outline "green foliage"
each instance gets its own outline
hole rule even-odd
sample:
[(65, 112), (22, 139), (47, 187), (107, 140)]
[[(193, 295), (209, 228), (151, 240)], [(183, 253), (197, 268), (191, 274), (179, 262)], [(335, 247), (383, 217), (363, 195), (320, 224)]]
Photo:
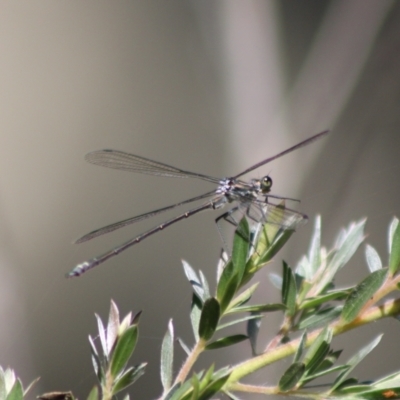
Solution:
[[(283, 262), (282, 275), (270, 274), (270, 279), (279, 291), (281, 302), (255, 304), (250, 302), (260, 283), (249, 283), (259, 271), (269, 264), (293, 233), (293, 228), (281, 228), (280, 219), (284, 219), (285, 209), (283, 203), (278, 209), (274, 223), (262, 225), (245, 218), (240, 221), (234, 236), (232, 254), (230, 258), (223, 253), (218, 265), (217, 280), (213, 291), (202, 271), (197, 271), (184, 261), (182, 267), (192, 289), (190, 318), (195, 342), (188, 346), (179, 338), (175, 338), (173, 322), (169, 322), (161, 347), (160, 373), (163, 392), (160, 400), (202, 400), (221, 397), (222, 393), (235, 400), (243, 397), (243, 393), (305, 397), (314, 399), (379, 400), (400, 398), (400, 371), (366, 384), (359, 382), (350, 374), (379, 343), (381, 335), (361, 349), (346, 362), (337, 363), (342, 351), (333, 348), (334, 336), (386, 317), (397, 317), (400, 313), (400, 299), (394, 298), (400, 287), (400, 225), (395, 218), (390, 225), (388, 238), (389, 258), (386, 267), (376, 250), (370, 245), (365, 246), (365, 257), (369, 273), (360, 283), (344, 288), (336, 288), (334, 282), (336, 275), (348, 262), (364, 239), (365, 220), (351, 224), (340, 232), (333, 247), (329, 250), (321, 245), (321, 218), (317, 218), (308, 253), (293, 267)], [(133, 317), (130, 313), (120, 322), (118, 308), (112, 301), (106, 328), (100, 317), (96, 315), (98, 330), (96, 338), (89, 337), (93, 366), (99, 382), (88, 395), (87, 400), (109, 400), (135, 382), (144, 372), (146, 364), (127, 367), (138, 341), (140, 312)], [(197, 370), (196, 363), (202, 353), (240, 344), (248, 341), (251, 354), (239, 364), (215, 370), (214, 364), (202, 371)], [(274, 386), (242, 384), (242, 379), (266, 366), (289, 357), (293, 357), (285, 371)], [(12, 371), (0, 369), (0, 400), (22, 400), (26, 392)], [(265, 315), (270, 312), (281, 312), (282, 321), (279, 327), (268, 327), (276, 333), (270, 343), (258, 343), (258, 334)], [(187, 357), (179, 371), (174, 370), (175, 340), (183, 349)], [(45, 400), (74, 400), (72, 392), (50, 392), (39, 397)], [(317, 386), (320, 378), (329, 379), (327, 386)], [(239, 331), (226, 333), (228, 327)]]

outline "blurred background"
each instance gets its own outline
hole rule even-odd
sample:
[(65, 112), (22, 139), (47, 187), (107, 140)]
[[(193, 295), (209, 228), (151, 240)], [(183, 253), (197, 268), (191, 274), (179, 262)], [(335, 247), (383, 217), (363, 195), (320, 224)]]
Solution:
[[(387, 226), (400, 209), (400, 3), (387, 0), (362, 0), (130, 1), (13, 1), (0, 4), (0, 52), (0, 365), (13, 367), (26, 385), (37, 376), (42, 377), (31, 395), (54, 390), (71, 390), (83, 400), (95, 382), (87, 336), (97, 334), (94, 312), (106, 319), (112, 298), (123, 313), (142, 310), (139, 344), (132, 363), (149, 362), (147, 373), (130, 391), (137, 398), (155, 398), (161, 391), (158, 375), (160, 344), (170, 318), (174, 318), (175, 332), (189, 344), (193, 343), (188, 316), (191, 293), (180, 263), (183, 258), (214, 282), (221, 242), (214, 224), (216, 213), (209, 212), (180, 223), (152, 237), (78, 279), (66, 280), (63, 275), (78, 263), (99, 254), (160, 222), (148, 221), (79, 246), (71, 244), (74, 239), (96, 228), (212, 190), (206, 182), (150, 177), (102, 168), (85, 163), (83, 157), (89, 151), (113, 147), (189, 170), (219, 177), (230, 176), (324, 129), (331, 129), (330, 136), (254, 172), (252, 176), (272, 175), (275, 194), (302, 199), (297, 208), (308, 215), (311, 223), (299, 229), (270, 269), (280, 271), (282, 257), (292, 265), (307, 251), (315, 215), (322, 214), (323, 244), (330, 246), (341, 227), (367, 216), (367, 239), (387, 261)], [(383, 343), (357, 372), (360, 379), (371, 379), (400, 367), (393, 352), (400, 328), (398, 322), (389, 320), (333, 340), (334, 348), (355, 342), (342, 356), (342, 361), (381, 332), (385, 332)], [(338, 285), (356, 283), (368, 274), (362, 246), (349, 266), (339, 276)], [(249, 345), (243, 344), (217, 354), (219, 365), (238, 362), (250, 355)], [(263, 272), (264, 286), (260, 288), (256, 300), (265, 302), (279, 299)], [(260, 349), (274, 335), (274, 317), (268, 316), (262, 330)], [(274, 384), (277, 372), (266, 369), (248, 381)], [(203, 368), (215, 358), (212, 353), (201, 359)], [(183, 353), (178, 351), (177, 369)]]

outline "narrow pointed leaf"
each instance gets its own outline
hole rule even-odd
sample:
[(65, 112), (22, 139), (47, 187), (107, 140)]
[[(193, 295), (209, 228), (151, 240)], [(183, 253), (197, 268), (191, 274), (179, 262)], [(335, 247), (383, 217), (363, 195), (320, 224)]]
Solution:
[(399, 220), (395, 217), (391, 222), (389, 227), (388, 244), (388, 252), (390, 255), (391, 251), (393, 242), (393, 237), (396, 230), (399, 224)]
[(180, 345), (186, 354), (186, 355), (190, 355), (190, 353), (191, 353), (189, 348), (184, 342), (181, 338), (177, 338), (177, 340)]
[(182, 394), (186, 391), (185, 387), (185, 383), (183, 386), (181, 382), (178, 382), (173, 386), (165, 396), (163, 394), (163, 400), (177, 400), (182, 398)]
[(227, 322), (228, 323), (221, 324), (218, 326), (217, 331), (227, 328), (227, 327), (235, 325), (242, 322), (249, 321), (255, 319), (261, 319), (263, 316), (257, 313), (255, 313), (253, 314), (247, 315), (241, 318)]
[(280, 250), (286, 243), (290, 238), (294, 231), (293, 229), (285, 229), (280, 232), (274, 239), (274, 240), (270, 246), (262, 256), (258, 263), (261, 265), (263, 265), (272, 259)]
[(352, 223), (347, 230), (343, 230), (336, 240), (335, 246), (337, 250), (329, 261), (329, 263), (322, 278), (315, 289), (318, 294), (331, 282), (338, 271), (348, 262), (364, 239), (364, 229), (366, 220), (364, 219), (357, 223)]
[(370, 353), (379, 343), (383, 335), (379, 335), (379, 336), (366, 346), (357, 352), (346, 364), (350, 368), (338, 376), (335, 381), (330, 390), (332, 392), (337, 389), (341, 385), (342, 385), (345, 380), (351, 371)]
[(102, 382), (104, 377), (104, 374), (98, 353), (92, 338), (89, 334), (88, 340), (89, 338), (90, 349), (91, 347), (92, 362), (94, 369), (96, 375), (99, 381)]
[(239, 274), (235, 273), (227, 283), (225, 287), (225, 290), (218, 299), (220, 303), (221, 313), (224, 313), (225, 311), (229, 306), (231, 301), (236, 293), (239, 283)]
[(138, 328), (135, 324), (126, 330), (118, 339), (115, 349), (112, 355), (110, 368), (112, 376), (115, 377), (121, 373), (132, 354), (135, 348), (137, 342), (138, 332)]
[(301, 337), (300, 342), (294, 357), (293, 363), (295, 363), (299, 362), (302, 356), (305, 346), (307, 339), (307, 333), (308, 332), (304, 331)]
[(191, 285), (193, 290), (203, 302), (206, 298), (204, 291), (204, 289), (197, 274), (191, 266), (184, 260), (182, 260), (183, 268), (184, 268), (184, 272), (188, 280)]
[(260, 312), (258, 313), (270, 312), (281, 311), (286, 310), (286, 306), (284, 304), (278, 303), (273, 303), (269, 304), (260, 304), (240, 306), (235, 308), (231, 308), (229, 312), (225, 313), (225, 314), (229, 314), (241, 312)]
[(101, 319), (99, 315), (95, 314), (95, 315), (97, 322), (98, 328), (98, 332), (102, 348), (102, 353), (108, 357), (108, 352), (106, 336), (106, 332), (103, 324)]
[(387, 276), (388, 270), (385, 268), (376, 271), (372, 273), (360, 283), (356, 286), (350, 294), (345, 303), (343, 308), (341, 318), (345, 323), (349, 323), (353, 321), (357, 317), (364, 306), (373, 296), (380, 287), (381, 287)]
[(23, 388), (21, 383), (19, 379), (17, 379), (14, 383), (11, 390), (8, 394), (6, 400), (23, 400)]
[(397, 224), (396, 228), (393, 233), (392, 238), (391, 248), (389, 262), (389, 270), (391, 275), (395, 275), (399, 269), (400, 265), (400, 224)]
[(210, 297), (210, 293), (209, 286), (208, 282), (205, 276), (201, 270), (199, 271), (200, 279), (203, 288), (204, 294), (204, 299), (206, 299)]
[(192, 302), (191, 306), (190, 317), (192, 328), (196, 342), (199, 338), (198, 334), (199, 330), (199, 325), (201, 314), (202, 305), (201, 301), (198, 296), (194, 293), (193, 292), (192, 298)]
[(312, 279), (314, 275), (319, 268), (321, 263), (321, 222), (321, 217), (317, 216), (316, 218), (314, 230), (310, 246), (309, 253), (309, 269), (306, 270), (304, 278), (308, 280)]
[(143, 363), (139, 365), (134, 367), (130, 367), (125, 371), (121, 377), (117, 379), (114, 385), (113, 390), (113, 395), (115, 395), (119, 392), (125, 389), (131, 385), (139, 379), (145, 372), (145, 370), (147, 363)]
[(367, 243), (365, 253), (368, 266), (370, 272), (374, 272), (380, 269), (382, 269), (382, 262), (376, 249), (371, 246)]
[(219, 320), (220, 316), (220, 306), (218, 301), (214, 298), (210, 298), (204, 302), (202, 310), (199, 325), (199, 337), (205, 341), (208, 341), (213, 335), (218, 325)]
[(217, 286), (217, 299), (223, 298), (222, 297), (226, 290), (226, 287), (228, 283), (231, 279), (235, 272), (233, 262), (229, 261), (225, 266), (219, 278)]
[(316, 307), (328, 302), (338, 300), (342, 300), (346, 298), (347, 298), (350, 293), (350, 289), (340, 289), (342, 290), (338, 290), (326, 293), (319, 296), (313, 297), (308, 298), (304, 300), (299, 308), (301, 309), (312, 308)]
[(332, 331), (327, 327), (323, 329), (316, 339), (311, 345), (308, 350), (303, 360), (306, 366), (307, 370), (313, 369), (321, 362), (329, 350), (329, 346), (331, 342), (332, 338)]
[(142, 314), (142, 311), (140, 311), (136, 313), (133, 317), (131, 323), (131, 325), (138, 325), (140, 318)]
[(240, 306), (248, 302), (257, 288), (259, 284), (259, 282), (257, 282), (245, 290), (236, 297), (231, 303), (229, 308), (227, 311), (228, 313), (230, 309), (235, 307)]
[(168, 328), (163, 340), (161, 350), (161, 380), (164, 392), (167, 392), (171, 386), (173, 375), (174, 339), (174, 332), (172, 320), (169, 320)]
[(240, 283), (246, 266), (246, 262), (250, 244), (250, 238), (249, 227), (247, 219), (243, 217), (238, 226), (235, 232), (233, 245), (232, 256), (232, 261), (234, 266), (234, 270), (238, 275), (238, 280)]
[(89, 393), (87, 400), (99, 400), (99, 390), (97, 386), (94, 386)]
[(207, 345), (205, 349), (208, 350), (212, 350), (219, 349), (221, 348), (230, 346), (238, 343), (248, 339), (249, 338), (245, 335), (241, 334), (236, 334), (238, 335), (234, 335), (219, 339)]
[(222, 388), (228, 379), (230, 375), (230, 373), (226, 374), (226, 375), (219, 378), (212, 382), (203, 390), (198, 399), (199, 400), (208, 400)]
[(200, 383), (198, 377), (195, 375), (194, 375), (191, 380), (192, 385), (193, 389), (192, 395), (191, 396), (191, 400), (197, 400), (199, 396), (200, 388)]
[(282, 297), (282, 301), (284, 305), (285, 303), (286, 309), (286, 315), (290, 316), (290, 317), (294, 315), (296, 311), (296, 301), (297, 291), (295, 279), (293, 273), (291, 269), (286, 262), (283, 262), (283, 278)]
[[(119, 326), (118, 333), (119, 336), (121, 336), (123, 332), (124, 332), (130, 327), (128, 326), (134, 325), (132, 322), (132, 313), (130, 312), (124, 317)], [(140, 312), (134, 316), (136, 317), (134, 318), (138, 318), (138, 314), (139, 316), (141, 312)], [(112, 350), (111, 347), (110, 349), (109, 347), (109, 354)]]
[(340, 365), (335, 367), (324, 369), (326, 370), (319, 371), (307, 376), (302, 379), (302, 385), (308, 383), (313, 380), (320, 378), (327, 375), (342, 371), (348, 368), (348, 366), (346, 365)]
[(293, 364), (285, 371), (285, 372), (279, 381), (279, 388), (282, 392), (286, 392), (294, 388), (298, 382), (299, 382), (305, 371), (305, 367), (304, 363), (298, 362)]
[(335, 319), (339, 317), (342, 311), (342, 306), (338, 306), (336, 307), (332, 307), (324, 309), (310, 315), (299, 321), (297, 328), (301, 330), (304, 329), (314, 329), (320, 327), (325, 326)]
[(112, 349), (116, 339), (118, 335), (119, 321), (119, 312), (117, 307), (114, 301), (111, 300), (109, 316), (107, 327), (107, 349), (108, 353)]

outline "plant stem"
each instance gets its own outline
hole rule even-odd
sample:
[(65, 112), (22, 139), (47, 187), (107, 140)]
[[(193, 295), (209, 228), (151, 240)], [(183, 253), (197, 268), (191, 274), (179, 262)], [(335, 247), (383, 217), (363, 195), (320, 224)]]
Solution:
[[(300, 343), (300, 338), (278, 347), (268, 352), (232, 367), (232, 372), (225, 386), (225, 390), (230, 390), (231, 385), (235, 384), (242, 378), (266, 366), (295, 353)], [(335, 336), (350, 330), (386, 317), (394, 316), (400, 313), (400, 299), (388, 300), (383, 304), (379, 306), (375, 306), (366, 311), (355, 320), (348, 324), (343, 324), (340, 320), (333, 322), (330, 326)], [(310, 346), (322, 330), (318, 329), (308, 335), (306, 346)]]
[(197, 342), (189, 355), (178, 374), (175, 380), (174, 385), (179, 382), (183, 382), (185, 380), (191, 369), (198, 357), (204, 349), (206, 343), (201, 339)]

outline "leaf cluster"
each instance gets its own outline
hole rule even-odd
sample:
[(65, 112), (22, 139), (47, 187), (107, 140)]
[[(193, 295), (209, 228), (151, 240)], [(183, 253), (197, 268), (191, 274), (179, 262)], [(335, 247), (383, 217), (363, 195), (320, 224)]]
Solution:
[[(250, 302), (259, 284), (250, 282), (258, 272), (268, 265), (292, 235), (294, 229), (282, 228), (279, 219), (285, 217), (285, 206), (281, 205), (274, 223), (256, 224), (249, 218), (242, 218), (235, 232), (231, 257), (222, 253), (217, 269), (217, 278), (214, 291), (202, 271), (197, 271), (184, 261), (182, 267), (192, 289), (190, 318), (194, 339), (191, 346), (175, 335), (173, 321), (170, 320), (161, 347), (160, 373), (163, 392), (160, 398), (167, 400), (207, 400), (223, 394), (234, 400), (244, 393), (306, 397), (314, 399), (400, 399), (400, 371), (368, 383), (360, 382), (351, 373), (379, 343), (381, 335), (361, 349), (346, 362), (338, 363), (342, 350), (333, 348), (333, 340), (336, 335), (386, 317), (397, 317), (400, 313), (400, 298), (387, 298), (389, 294), (397, 293), (400, 287), (400, 224), (395, 218), (389, 227), (389, 255), (386, 268), (375, 248), (367, 244), (364, 251), (369, 272), (363, 280), (355, 285), (343, 288), (335, 287), (335, 277), (349, 261), (364, 239), (365, 220), (351, 224), (340, 232), (332, 248), (328, 250), (321, 245), (321, 220), (317, 217), (309, 251), (294, 268), (283, 261), (281, 275), (269, 274), (270, 280), (280, 292), (280, 302), (256, 304)], [(93, 365), (99, 383), (88, 396), (88, 400), (110, 399), (136, 381), (145, 371), (145, 362), (131, 368), (128, 363), (137, 344), (140, 313), (133, 316), (129, 314), (120, 322), (117, 306), (112, 301), (107, 326), (97, 315), (98, 335), (95, 339), (89, 336)], [(236, 365), (223, 367), (217, 370), (213, 364), (205, 370), (197, 371), (196, 362), (202, 353), (236, 345), (247, 341), (251, 350), (249, 357)], [(289, 357), (293, 360), (274, 386), (243, 384), (243, 379), (268, 365)], [(0, 400), (22, 400), (24, 393), (21, 384), (9, 370), (0, 370)], [(275, 329), (275, 335), (269, 343), (258, 343), (258, 333), (265, 313), (274, 312), (282, 313), (282, 322)], [(174, 355), (177, 342), (186, 354), (186, 359), (178, 372), (174, 373)], [(51, 392), (40, 397), (46, 400), (73, 400), (72, 392)], [(323, 388), (316, 384), (321, 377), (331, 382)], [(227, 334), (225, 329), (234, 326), (241, 333)]]

